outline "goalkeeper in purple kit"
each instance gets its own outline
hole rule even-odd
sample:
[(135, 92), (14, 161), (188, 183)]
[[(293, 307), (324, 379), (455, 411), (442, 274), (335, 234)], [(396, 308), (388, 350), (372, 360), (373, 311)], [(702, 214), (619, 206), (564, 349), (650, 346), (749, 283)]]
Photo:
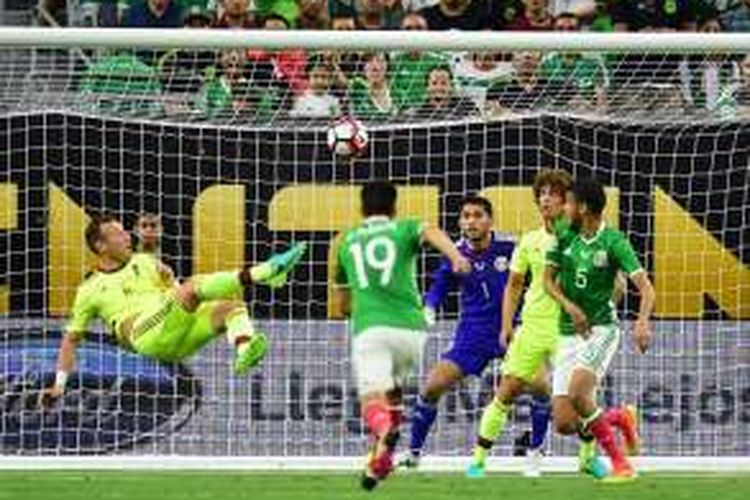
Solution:
[[(412, 414), (409, 454), (400, 464), (406, 467), (418, 466), (425, 442), (437, 415), (437, 404), (444, 393), (467, 376), (479, 376), (493, 360), (504, 357), (506, 346), (500, 341), (503, 296), (509, 272), (509, 266), (515, 245), (513, 241), (499, 238), (493, 231), (493, 206), (487, 199), (477, 196), (465, 198), (462, 204), (459, 223), (464, 238), (456, 244), (460, 252), (468, 259), (472, 267), (471, 273), (465, 276), (455, 275), (449, 261), (445, 258), (433, 276), (433, 283), (425, 297), (426, 313), (430, 322), (434, 322), (435, 313), (451, 289), (459, 288), (461, 308), (460, 316), (451, 347), (432, 368)], [(532, 445), (540, 446), (544, 442), (550, 417), (550, 402), (546, 390), (540, 389), (532, 402)]]

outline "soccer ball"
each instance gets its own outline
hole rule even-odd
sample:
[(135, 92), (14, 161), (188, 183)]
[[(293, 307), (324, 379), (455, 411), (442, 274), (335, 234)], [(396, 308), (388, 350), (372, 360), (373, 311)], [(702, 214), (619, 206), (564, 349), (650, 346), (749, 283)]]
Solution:
[(329, 149), (337, 155), (346, 156), (358, 155), (364, 151), (368, 143), (368, 135), (366, 130), (360, 122), (350, 117), (343, 117), (334, 121), (329, 127), (327, 131), (327, 142)]

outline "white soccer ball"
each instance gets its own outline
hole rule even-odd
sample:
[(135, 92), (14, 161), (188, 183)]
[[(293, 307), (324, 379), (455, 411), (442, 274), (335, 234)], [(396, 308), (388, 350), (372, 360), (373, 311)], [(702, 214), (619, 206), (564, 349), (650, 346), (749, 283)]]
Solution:
[(366, 149), (368, 142), (368, 135), (366, 130), (360, 122), (350, 117), (343, 117), (334, 121), (329, 127), (327, 131), (327, 142), (329, 149), (337, 155), (346, 156), (352, 156), (360, 154)]

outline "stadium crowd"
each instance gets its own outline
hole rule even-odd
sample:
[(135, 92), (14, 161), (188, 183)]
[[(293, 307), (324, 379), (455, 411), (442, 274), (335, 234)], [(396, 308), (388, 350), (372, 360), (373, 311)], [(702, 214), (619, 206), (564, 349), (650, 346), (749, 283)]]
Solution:
[[(348, 52), (265, 51), (232, 49), (218, 52), (178, 50), (174, 51), (98, 54), (79, 85), (88, 102), (122, 111), (165, 113), (191, 113), (207, 117), (242, 116), (261, 121), (272, 117), (328, 119), (346, 112), (368, 121), (403, 120), (436, 120), (552, 108), (603, 114), (614, 108), (652, 112), (656, 108), (669, 108), (691, 113), (711, 112), (723, 117), (736, 117), (750, 102), (750, 57), (734, 54), (697, 55), (591, 54), (520, 52), (516, 53)], [(215, 29), (449, 30), (620, 31), (656, 32), (673, 31), (708, 32), (750, 30), (750, 0), (719, 4), (714, 0), (260, 0), (250, 0), (90, 0), (80, 5), (80, 24), (147, 28), (180, 27)], [(193, 98), (151, 99), (155, 96), (189, 95)], [(115, 100), (114, 94), (132, 97)]]

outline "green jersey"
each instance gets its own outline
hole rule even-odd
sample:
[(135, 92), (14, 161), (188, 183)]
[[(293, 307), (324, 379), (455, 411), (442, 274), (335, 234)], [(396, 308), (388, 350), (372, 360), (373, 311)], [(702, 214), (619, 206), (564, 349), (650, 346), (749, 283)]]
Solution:
[(80, 91), (86, 103), (90, 103), (96, 110), (120, 113), (131, 113), (140, 114), (144, 113), (157, 114), (163, 112), (160, 100), (162, 89), (158, 71), (144, 63), (133, 54), (122, 53), (106, 57), (90, 65), (86, 71), (80, 86)]
[(108, 272), (100, 271), (93, 271), (78, 288), (66, 331), (82, 337), (94, 319), (99, 318), (103, 321), (110, 333), (115, 336), (120, 343), (126, 343), (119, 335), (118, 327), (121, 322), (162, 297), (172, 286), (162, 279), (156, 258), (151, 254), (135, 253), (125, 265), (117, 270)]
[(394, 220), (384, 217), (369, 217), (361, 226), (346, 232), (338, 251), (337, 284), (349, 286), (352, 297), (352, 312), (353, 332), (357, 334), (372, 327), (388, 327), (423, 331), (426, 327), (421, 299), (418, 291), (416, 279), (416, 260), (421, 243), (422, 223), (415, 220)]
[[(612, 298), (618, 271), (632, 275), (643, 269), (629, 241), (620, 231), (603, 223), (595, 235), (589, 239), (578, 233), (572, 232), (567, 225), (555, 225), (557, 240), (547, 253), (547, 264), (558, 268), (558, 280), (562, 290), (566, 297), (581, 308), (591, 326), (605, 326), (617, 323), (616, 309)], [(575, 331), (570, 315), (563, 311), (561, 318), (561, 333), (565, 335), (574, 335)]]
[(351, 80), (349, 87), (349, 98), (354, 115), (361, 119), (370, 121), (387, 120), (396, 114), (398, 110), (392, 97), (390, 84), (388, 92), (391, 97), (390, 104), (384, 108), (377, 105), (371, 98), (368, 82), (364, 78), (356, 77)]
[(572, 87), (584, 98), (593, 98), (593, 90), (597, 87), (607, 87), (609, 82), (608, 72), (602, 58), (596, 54), (588, 55), (577, 54), (569, 55), (557, 52), (553, 52), (546, 55), (542, 60), (537, 75), (549, 84), (553, 84), (563, 88)]
[(394, 55), (390, 62), (391, 88), (396, 107), (400, 109), (417, 108), (425, 102), (427, 94), (427, 76), (433, 68), (446, 65), (447, 61), (444, 57), (436, 53), (424, 52), (415, 55), (407, 52), (402, 52)]

